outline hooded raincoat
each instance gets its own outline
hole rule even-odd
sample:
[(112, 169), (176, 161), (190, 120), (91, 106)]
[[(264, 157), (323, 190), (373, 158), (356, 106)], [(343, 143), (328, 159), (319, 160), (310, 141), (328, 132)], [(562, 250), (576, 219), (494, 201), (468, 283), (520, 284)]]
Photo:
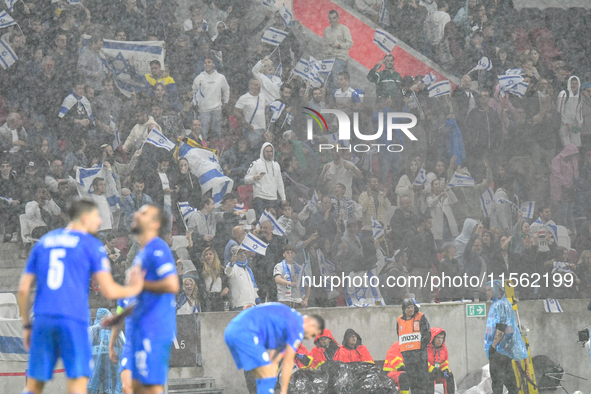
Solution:
[[(316, 337), (314, 341), (315, 347), (311, 351), (311, 356), (313, 359), (310, 369), (315, 369), (319, 367), (327, 361), (332, 361), (335, 355), (339, 348), (339, 344), (334, 338), (330, 330), (325, 329), (320, 336)], [(329, 337), (330, 341), (328, 348), (320, 347), (320, 339)]]
[[(335, 355), (334, 356), (333, 360), (340, 361), (345, 363), (354, 362), (363, 362), (374, 363), (373, 359), (365, 345), (362, 344), (362, 340), (360, 336), (352, 329), (347, 329), (344, 336), (342, 345), (340, 345)], [(356, 336), (357, 340), (356, 344), (352, 347), (348, 345), (348, 341), (351, 336)]]
[[(94, 367), (92, 375), (89, 380), (88, 385), (88, 392), (91, 394), (120, 394), (122, 389), (119, 371), (119, 364), (111, 362), (109, 356), (109, 344), (111, 333), (111, 329), (103, 329), (101, 325), (103, 320), (112, 316), (111, 312), (104, 308), (99, 308), (94, 323), (89, 329), (89, 333), (92, 343), (92, 348)], [(117, 355), (120, 356), (125, 342), (125, 336), (121, 333), (116, 343), (115, 348)]]
[[(575, 76), (571, 76), (568, 80), (567, 85), (567, 89), (560, 92), (557, 101), (557, 109), (562, 118), (562, 124), (559, 133), (563, 146), (567, 146), (570, 142), (579, 147), (581, 146), (581, 139), (580, 130), (581, 132), (579, 108), (580, 98), (580, 82), (579, 78)], [(572, 90), (572, 82), (574, 78), (579, 82), (576, 92)]]

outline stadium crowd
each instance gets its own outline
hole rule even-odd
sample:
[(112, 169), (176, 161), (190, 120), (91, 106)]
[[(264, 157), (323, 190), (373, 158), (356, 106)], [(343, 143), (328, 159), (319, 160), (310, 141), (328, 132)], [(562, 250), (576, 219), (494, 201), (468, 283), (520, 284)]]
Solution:
[[(585, 54), (575, 50), (590, 38), (578, 29), (588, 13), (564, 13), (565, 24), (514, 10), (510, 0), (385, 1), (390, 21), (382, 19), (381, 2), (356, 0), (353, 5), (382, 23), (396, 37), (439, 64), (441, 68), (462, 81), (449, 95), (431, 97), (424, 75), (399, 75), (393, 55), (387, 56), (365, 76), (376, 90), (363, 92), (348, 53), (355, 39), (334, 10), (327, 15), (321, 53), (310, 53), (298, 21), (284, 25), (280, 12), (270, 9), (264, 17), (249, 12), (250, 1), (206, 0), (192, 4), (187, 18), (177, 18), (176, 0), (84, 0), (84, 5), (35, 0), (17, 1), (9, 12), (18, 24), (2, 30), (2, 39), (19, 59), (0, 73), (0, 206), (5, 242), (22, 242), (24, 255), (34, 240), (67, 222), (64, 212), (68, 201), (79, 194), (78, 171), (101, 165), (113, 177), (120, 202), (114, 210), (108, 190), (110, 179), (93, 178), (91, 198), (98, 203), (103, 223), (98, 234), (108, 253), (116, 280), (122, 281), (138, 248), (130, 231), (133, 213), (146, 203), (163, 208), (170, 216), (168, 242), (180, 234), (187, 238), (191, 272), (177, 259), (183, 288), (177, 299), (178, 314), (243, 308), (256, 303), (277, 300), (296, 307), (354, 305), (368, 298), (379, 304), (399, 304), (410, 295), (420, 302), (447, 301), (484, 296), (484, 287), (443, 288), (432, 292), (429, 286), (372, 288), (373, 297), (358, 298), (356, 288), (315, 286), (328, 272), (337, 276), (415, 276), (504, 274), (572, 276), (572, 285), (533, 287), (528, 284), (521, 287), (521, 298), (577, 298), (591, 295), (591, 221), (586, 221), (591, 204), (591, 85)], [(415, 114), (419, 124), (411, 130), (419, 141), (411, 141), (398, 132), (389, 143), (404, 145), (403, 152), (357, 152), (349, 147), (364, 141), (354, 137), (349, 144), (338, 144), (314, 125), (314, 140), (307, 140), (305, 107), (317, 110), (335, 108), (358, 116), (361, 133), (373, 134), (390, 111)], [(100, 57), (104, 38), (119, 41), (165, 41), (167, 62), (151, 61), (149, 74), (137, 76), (144, 84), (127, 98)], [(220, 201), (203, 187), (189, 159), (145, 141), (153, 129), (171, 141), (214, 153), (225, 176), (233, 180), (233, 190), (226, 190)], [(320, 88), (291, 72), (303, 55), (335, 60), (332, 70)], [(528, 88), (519, 94), (506, 92), (497, 77), (517, 68)], [(289, 33), (278, 47), (248, 41), (271, 26)], [(264, 256), (239, 247), (250, 233), (267, 246)], [(447, 186), (457, 174), (475, 179), (473, 186)], [(565, 228), (573, 248), (559, 246), (560, 225)], [(536, 202), (532, 215), (521, 213), (520, 202)], [(471, 71), (485, 56), (493, 66)], [(376, 221), (386, 234), (374, 240)], [(332, 150), (317, 150), (321, 143), (335, 144)], [(330, 131), (336, 130), (336, 120), (327, 116)], [(480, 201), (488, 190), (491, 196), (486, 205)], [(121, 143), (113, 143), (117, 129)]]

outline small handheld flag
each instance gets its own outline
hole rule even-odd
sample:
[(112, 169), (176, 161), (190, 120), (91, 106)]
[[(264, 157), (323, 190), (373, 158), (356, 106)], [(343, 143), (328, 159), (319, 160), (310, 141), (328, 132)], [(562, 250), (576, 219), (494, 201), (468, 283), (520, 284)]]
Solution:
[(483, 70), (488, 71), (492, 70), (492, 62), (486, 57), (482, 57), (478, 63), (468, 74), (474, 71), (479, 70)]
[(430, 85), (435, 82), (437, 78), (433, 72), (431, 72), (425, 76), (421, 81), (423, 83), (427, 85)]
[(251, 233), (248, 233), (245, 237), (240, 246), (245, 249), (250, 251), (265, 256), (266, 252), (268, 244), (267, 244)]
[(390, 54), (396, 45), (397, 43), (394, 37), (389, 33), (381, 29), (376, 29), (374, 36), (373, 42), (383, 51), (387, 54)]
[(274, 46), (279, 46), (283, 40), (287, 37), (288, 33), (282, 30), (271, 27), (266, 30), (262, 37), (261, 42)]
[(155, 129), (152, 129), (146, 138), (145, 143), (149, 143), (157, 147), (165, 149), (170, 151), (176, 147), (176, 145), (162, 134)]
[(462, 186), (475, 186), (475, 182), (474, 178), (455, 172), (453, 176), (450, 180), (448, 184), (448, 187)]
[(376, 219), (372, 217), (372, 228), (373, 236), (374, 240), (378, 240), (383, 236), (385, 235), (385, 231), (381, 223)]
[(437, 97), (449, 94), (451, 94), (451, 85), (449, 80), (443, 80), (445, 81), (438, 82), (431, 85), (428, 90), (429, 90), (429, 97)]

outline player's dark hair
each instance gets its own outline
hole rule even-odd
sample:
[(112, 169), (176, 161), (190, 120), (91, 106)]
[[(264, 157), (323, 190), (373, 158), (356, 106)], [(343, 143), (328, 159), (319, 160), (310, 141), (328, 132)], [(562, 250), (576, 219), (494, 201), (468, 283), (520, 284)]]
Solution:
[(84, 199), (77, 199), (72, 201), (69, 206), (67, 210), (68, 218), (69, 216), (70, 221), (75, 221), (81, 218), (83, 214), (89, 213), (98, 208), (96, 204), (92, 201)]
[(308, 317), (313, 319), (316, 321), (321, 332), (322, 333), (325, 329), (325, 322), (323, 318), (320, 316), (315, 314), (313, 315), (308, 315)]

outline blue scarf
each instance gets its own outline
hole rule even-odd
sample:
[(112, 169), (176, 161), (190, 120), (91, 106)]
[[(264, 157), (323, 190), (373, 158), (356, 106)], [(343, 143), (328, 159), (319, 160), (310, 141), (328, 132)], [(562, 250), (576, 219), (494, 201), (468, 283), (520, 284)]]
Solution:
[[(281, 261), (284, 273), (287, 277), (286, 280), (293, 282), (291, 272), (289, 268), (289, 265), (284, 260)], [(294, 273), (294, 277), (296, 278), (300, 278), (300, 274), (301, 268), (294, 261), (292, 264), (295, 272)], [(305, 289), (303, 285), (303, 281), (300, 281), (300, 291), (301, 291), (300, 295), (303, 297), (305, 294)]]
[(251, 269), (248, 264), (248, 260), (247, 260), (243, 262), (237, 261), (235, 263), (236, 265), (241, 268), (246, 269), (251, 278), (254, 289), (258, 291), (258, 287), (256, 283), (255, 278)]

